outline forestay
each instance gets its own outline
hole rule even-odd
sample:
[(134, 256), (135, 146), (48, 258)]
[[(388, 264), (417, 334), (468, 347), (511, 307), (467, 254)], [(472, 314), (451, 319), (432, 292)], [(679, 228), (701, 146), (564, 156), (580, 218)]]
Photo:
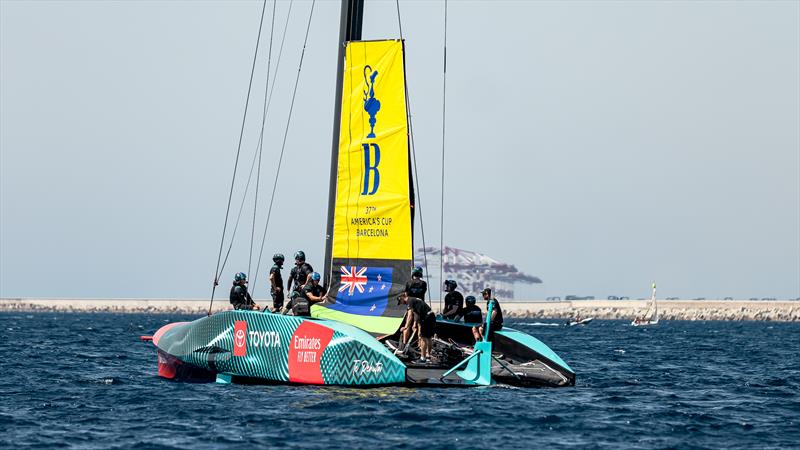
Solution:
[(402, 40), (347, 42), (342, 92), (341, 117), (333, 233), (330, 290), (326, 301), (312, 307), (311, 316), (348, 323), (375, 334), (393, 334), (399, 327), (406, 310), (404, 306), (398, 306), (394, 300), (410, 277), (410, 270), (413, 260), (413, 195), (410, 172), (404, 64), (404, 48)]

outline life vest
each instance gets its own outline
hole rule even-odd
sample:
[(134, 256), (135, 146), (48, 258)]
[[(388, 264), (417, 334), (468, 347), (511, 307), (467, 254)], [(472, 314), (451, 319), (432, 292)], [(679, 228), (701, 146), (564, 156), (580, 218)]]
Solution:
[(302, 265), (296, 266), (291, 270), (290, 275), (294, 281), (294, 285), (293, 290), (297, 291), (301, 291), (303, 285), (305, 285), (308, 275), (313, 272), (313, 268), (307, 263), (303, 263)]
[(235, 285), (231, 288), (229, 301), (233, 306), (240, 305), (246, 305), (250, 303), (249, 298), (247, 291), (247, 287), (240, 285)]
[(478, 324), (482, 323), (483, 318), (482, 313), (479, 307), (474, 305), (470, 306), (467, 306), (464, 311), (464, 315), (463, 319), (465, 323), (471, 323)]
[(427, 284), (423, 280), (417, 279), (413, 279), (407, 283), (406, 291), (410, 297), (414, 297), (424, 299), (427, 289)]

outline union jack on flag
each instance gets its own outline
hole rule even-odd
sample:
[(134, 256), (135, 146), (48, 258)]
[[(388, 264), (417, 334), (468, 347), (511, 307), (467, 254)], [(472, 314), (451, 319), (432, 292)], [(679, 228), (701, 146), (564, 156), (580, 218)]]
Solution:
[(354, 290), (358, 290), (359, 293), (364, 293), (368, 278), (364, 275), (368, 268), (369, 267), (363, 267), (359, 268), (355, 266), (348, 267), (344, 266), (340, 266), (341, 274), (341, 285), (337, 292), (348, 291), (348, 295), (353, 296)]
[(335, 303), (328, 306), (329, 308), (353, 314), (379, 316), (383, 314), (388, 304), (389, 293), (392, 288), (392, 267), (340, 266), (338, 292)]

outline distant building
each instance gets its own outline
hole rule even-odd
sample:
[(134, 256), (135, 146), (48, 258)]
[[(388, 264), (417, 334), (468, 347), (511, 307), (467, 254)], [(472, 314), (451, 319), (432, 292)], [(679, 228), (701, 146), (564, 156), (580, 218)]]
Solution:
[[(514, 299), (514, 283), (538, 284), (543, 282), (540, 278), (520, 272), (514, 265), (501, 262), (484, 254), (445, 246), (443, 250), (444, 256), (442, 270), (444, 279), (452, 279), (458, 281), (459, 289), (465, 295), (476, 295), (485, 287), (489, 286), (500, 299)], [(440, 248), (428, 247), (417, 249), (415, 260), (415, 264), (425, 268), (427, 274), (430, 278), (431, 286), (430, 293), (441, 292), (443, 280), (438, 280), (441, 257)]]

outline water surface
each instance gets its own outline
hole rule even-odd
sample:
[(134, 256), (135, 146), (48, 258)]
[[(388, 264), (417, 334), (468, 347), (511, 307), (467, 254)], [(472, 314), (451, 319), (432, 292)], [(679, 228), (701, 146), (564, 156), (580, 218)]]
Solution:
[(245, 448), (259, 446), (365, 448), (370, 447), (443, 448), (455, 445), (486, 448), (576, 447), (641, 448), (676, 447), (800, 447), (800, 324), (757, 322), (664, 322), (653, 328), (635, 328), (622, 321), (595, 321), (584, 327), (540, 326), (532, 320), (510, 321), (509, 325), (533, 334), (559, 353), (578, 374), (575, 388), (539, 389), (496, 387), (468, 389), (372, 388), (257, 386), (177, 383), (156, 377), (156, 353), (152, 344), (138, 341), (141, 334), (151, 334), (164, 323), (194, 318), (180, 315), (0, 313), (0, 351), (3, 371), (0, 386), (0, 445), (15, 446), (102, 448)]

